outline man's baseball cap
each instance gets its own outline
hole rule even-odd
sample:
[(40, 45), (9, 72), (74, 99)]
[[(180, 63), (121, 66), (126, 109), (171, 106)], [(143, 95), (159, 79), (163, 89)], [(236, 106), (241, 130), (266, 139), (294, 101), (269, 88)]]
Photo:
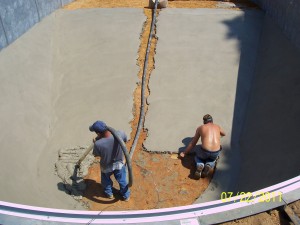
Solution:
[(106, 131), (107, 129), (107, 125), (102, 121), (96, 121), (94, 124), (89, 127), (89, 130), (92, 132), (101, 133)]

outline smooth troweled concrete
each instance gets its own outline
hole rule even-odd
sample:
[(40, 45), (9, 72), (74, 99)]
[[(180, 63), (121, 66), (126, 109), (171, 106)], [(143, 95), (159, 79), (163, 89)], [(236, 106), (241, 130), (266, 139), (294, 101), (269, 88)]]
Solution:
[(55, 174), (54, 165), (58, 158), (58, 149), (78, 146), (86, 146), (90, 144), (94, 135), (88, 129), (90, 124), (99, 119), (106, 121), (108, 125), (116, 129), (123, 129), (129, 137), (131, 131), (130, 122), (132, 118), (133, 94), (136, 85), (139, 68), (136, 63), (140, 41), (139, 37), (145, 18), (142, 9), (87, 9), (72, 11), (60, 10), (43, 20), (11, 45), (1, 51), (0, 56), (0, 100), (1, 106), (0, 119), (1, 135), (0, 144), (1, 148), (0, 167), (1, 186), (0, 193), (0, 199), (4, 201), (56, 208), (67, 208), (71, 209), (77, 207), (75, 201), (63, 191), (61, 181)]

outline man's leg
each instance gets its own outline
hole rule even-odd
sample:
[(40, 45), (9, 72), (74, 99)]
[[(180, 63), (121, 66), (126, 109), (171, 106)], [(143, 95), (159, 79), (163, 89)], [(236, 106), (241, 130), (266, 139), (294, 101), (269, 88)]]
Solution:
[(120, 188), (120, 193), (126, 202), (127, 200), (128, 202), (130, 195), (130, 190), (129, 190), (127, 182), (126, 169), (125, 165), (119, 170), (114, 170), (114, 175), (119, 184)]
[(208, 175), (212, 170), (215, 166), (215, 164), (219, 154), (219, 152), (212, 152), (214, 153), (210, 153), (210, 155), (208, 159), (207, 159), (204, 167), (203, 174), (204, 177), (208, 176)]
[(104, 192), (108, 198), (113, 198), (112, 185), (113, 184), (111, 179), (110, 177), (112, 174), (112, 172), (106, 173), (102, 173), (101, 171), (101, 183), (103, 187), (104, 191)]
[(205, 165), (207, 165), (211, 167), (212, 168), (216, 167), (215, 166), (216, 160), (217, 158), (213, 159), (210, 159), (206, 161)]
[(196, 169), (195, 174), (196, 178), (200, 178), (201, 177), (201, 173), (204, 167), (204, 161), (198, 157), (196, 155), (195, 158), (194, 157), (196, 164)]

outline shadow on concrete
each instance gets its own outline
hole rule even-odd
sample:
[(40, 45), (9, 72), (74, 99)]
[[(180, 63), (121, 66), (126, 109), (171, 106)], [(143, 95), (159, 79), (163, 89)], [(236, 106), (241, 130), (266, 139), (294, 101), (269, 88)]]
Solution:
[(222, 168), (217, 170), (213, 179), (201, 202), (218, 198), (219, 193), (223, 191), (244, 192), (254, 191), (281, 182), (299, 175), (300, 169), (299, 165), (300, 151), (298, 151), (300, 144), (298, 140), (300, 123), (300, 106), (299, 102), (300, 94), (300, 52), (283, 34), (277, 25), (266, 15), (259, 15), (260, 11), (245, 11), (243, 16), (237, 17), (233, 20), (223, 22), (229, 27), (226, 39), (239, 39), (240, 58), (233, 118), (230, 146), (226, 146), (221, 157)]
[(184, 147), (180, 147), (178, 150), (179, 153), (183, 152), (190, 142), (192, 141), (193, 137), (187, 137), (183, 139), (182, 140), (183, 145), (184, 143)]
[(300, 112), (300, 106), (299, 102), (300, 94), (300, 52), (285, 36), (272, 19), (266, 16), (264, 20), (254, 79), (246, 116), (242, 132), (240, 138), (240, 148), (243, 165), (241, 169), (238, 186), (245, 191), (252, 191), (281, 182), (299, 175), (300, 169), (299, 165), (300, 151), (298, 151), (300, 144), (299, 140)]
[(119, 194), (119, 190), (115, 189), (114, 187), (112, 188), (114, 196), (114, 199), (108, 199), (104, 193), (102, 185), (91, 179), (85, 179), (84, 181), (88, 187), (88, 190), (92, 190), (93, 191), (84, 192), (83, 197), (84, 197), (94, 202), (104, 204), (111, 204), (116, 202), (120, 200), (122, 200), (122, 196)]
[[(111, 204), (123, 199), (121, 195), (119, 194), (119, 190), (113, 187), (112, 190), (114, 195), (114, 199), (109, 199), (105, 194), (102, 187), (101, 183), (97, 183), (95, 180), (89, 179), (84, 179), (78, 183), (70, 185), (71, 184), (66, 184), (60, 181), (57, 185), (58, 190), (62, 191), (69, 195), (72, 195), (75, 199), (78, 197), (84, 197), (94, 202), (104, 204)], [(81, 185), (84, 185), (89, 188), (84, 189), (86, 190), (90, 190), (88, 192), (86, 191), (81, 192), (81, 191), (76, 189), (76, 187)]]
[(71, 194), (69, 190), (68, 192), (68, 189), (64, 183), (63, 182), (59, 182), (57, 185), (58, 190), (59, 190), (66, 193), (66, 194), (70, 195)]
[[(180, 157), (182, 166), (190, 170), (190, 173), (188, 177), (191, 179), (198, 180), (200, 180), (195, 177), (194, 173), (195, 175), (196, 168), (194, 158), (195, 154), (195, 150), (196, 148), (200, 148), (200, 145), (196, 145), (191, 151), (189, 154), (188, 154), (183, 158)], [(183, 142), (184, 146), (179, 148), (178, 151), (179, 154), (184, 151), (190, 142), (192, 141), (193, 137), (187, 137), (183, 139), (182, 140), (182, 144)]]
[[(236, 40), (238, 41), (236, 48), (240, 51), (239, 66), (237, 77), (236, 91), (233, 114), (231, 130), (225, 132), (230, 139), (228, 143), (221, 140), (221, 143), (223, 147), (218, 164), (217, 168), (215, 171), (214, 176), (208, 188), (204, 193), (196, 202), (204, 202), (212, 200), (219, 199), (222, 192), (226, 191), (235, 192), (248, 190), (239, 190), (237, 183), (240, 176), (240, 169), (244, 162), (241, 156), (240, 143), (240, 139), (248, 106), (248, 100), (250, 95), (252, 82), (255, 72), (255, 67), (257, 60), (257, 53), (259, 46), (260, 37), (262, 28), (263, 14), (260, 10), (244, 10), (242, 15), (239, 15), (229, 20), (224, 20), (223, 23), (228, 27), (228, 32), (224, 38)], [(251, 170), (252, 166), (247, 169)], [(227, 104), (225, 102), (221, 104)]]
[(236, 17), (234, 20), (228, 21), (224, 21), (224, 24), (229, 28), (226, 39), (234, 39), (238, 40), (240, 55), (239, 67), (237, 81), (234, 108), (230, 145), (228, 151), (232, 154), (225, 154), (228, 152), (224, 150), (224, 154), (228, 156), (227, 162), (230, 169), (231, 182), (227, 190), (236, 192), (241, 191), (247, 191), (245, 190), (240, 190), (236, 182), (239, 178), (240, 169), (243, 164), (240, 148), (240, 138), (244, 123), (247, 111), (249, 98), (251, 94), (251, 90), (254, 76), (255, 76), (255, 71), (260, 43), (262, 28), (263, 15), (261, 11), (257, 10), (245, 10), (243, 16)]

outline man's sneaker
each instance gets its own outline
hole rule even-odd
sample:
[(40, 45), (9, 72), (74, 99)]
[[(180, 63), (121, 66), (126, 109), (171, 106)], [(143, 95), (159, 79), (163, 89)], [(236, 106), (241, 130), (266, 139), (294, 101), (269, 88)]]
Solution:
[(109, 199), (114, 199), (114, 196), (112, 195), (107, 195), (105, 196)]
[(203, 165), (197, 165), (196, 172), (195, 171), (195, 176), (198, 180), (201, 176), (201, 173), (203, 169)]
[(124, 201), (127, 202), (130, 200), (130, 196), (126, 198), (124, 198)]
[(208, 176), (210, 171), (212, 167), (210, 165), (206, 164), (203, 171), (203, 177), (207, 177)]

